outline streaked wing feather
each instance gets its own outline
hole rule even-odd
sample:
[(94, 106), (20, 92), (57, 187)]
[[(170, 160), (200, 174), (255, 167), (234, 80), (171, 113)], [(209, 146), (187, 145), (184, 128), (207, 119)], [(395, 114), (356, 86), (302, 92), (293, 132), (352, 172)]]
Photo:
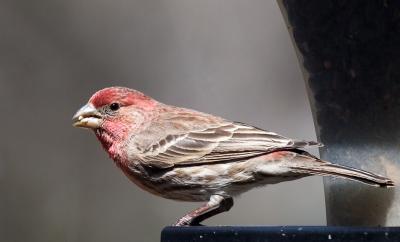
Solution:
[(184, 165), (194, 165), (207, 163), (226, 162), (231, 162), (246, 159), (264, 154), (278, 149), (293, 148), (301, 148), (310, 145), (310, 142), (302, 141), (296, 141), (277, 134), (240, 123), (226, 123), (220, 126), (208, 128), (207, 129), (191, 131), (180, 135), (169, 135), (155, 144), (151, 146), (140, 156), (143, 163), (151, 167), (162, 168)]

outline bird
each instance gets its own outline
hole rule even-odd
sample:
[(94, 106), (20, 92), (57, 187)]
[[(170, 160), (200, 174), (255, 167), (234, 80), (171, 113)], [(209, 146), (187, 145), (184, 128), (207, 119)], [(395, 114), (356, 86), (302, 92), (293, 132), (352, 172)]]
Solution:
[(324, 161), (302, 149), (312, 146), (322, 146), (320, 142), (291, 139), (273, 132), (240, 122), (231, 121), (220, 117), (186, 108), (164, 104), (136, 90), (124, 87), (108, 87), (95, 92), (86, 104), (76, 112), (72, 119), (73, 126), (93, 130), (100, 143), (114, 162), (130, 180), (142, 189), (155, 195), (168, 199), (191, 202), (203, 202), (203, 205), (179, 218), (173, 226), (195, 226), (213, 216), (231, 209), (234, 197), (256, 187), (288, 181), (314, 175), (340, 177), (380, 187), (391, 187), (395, 185), (391, 179), (370, 172)]

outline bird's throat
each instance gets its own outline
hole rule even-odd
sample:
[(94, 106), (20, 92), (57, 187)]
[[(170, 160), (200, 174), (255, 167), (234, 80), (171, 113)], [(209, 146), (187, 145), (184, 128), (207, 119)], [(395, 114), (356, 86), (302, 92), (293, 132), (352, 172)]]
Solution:
[(114, 161), (116, 161), (120, 159), (123, 154), (120, 154), (120, 149), (118, 149), (119, 145), (120, 143), (121, 145), (121, 141), (120, 137), (116, 136), (111, 133), (101, 129), (97, 129), (95, 132), (96, 136), (102, 145), (105, 150)]
[(114, 142), (114, 141), (113, 137), (109, 133), (102, 129), (96, 129), (95, 132), (96, 136), (101, 143), (103, 147), (107, 152), (113, 144)]

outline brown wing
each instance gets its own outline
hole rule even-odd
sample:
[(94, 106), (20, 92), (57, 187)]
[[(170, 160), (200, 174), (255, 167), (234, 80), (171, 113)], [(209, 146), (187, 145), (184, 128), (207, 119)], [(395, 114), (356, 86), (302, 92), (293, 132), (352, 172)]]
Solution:
[(246, 159), (264, 154), (278, 149), (293, 148), (301, 148), (311, 145), (320, 145), (316, 142), (298, 141), (290, 139), (272, 132), (259, 129), (245, 124), (233, 122), (226, 122), (218, 126), (214, 124), (209, 128), (187, 132), (182, 134), (168, 135), (155, 144), (153, 144), (146, 149), (138, 156), (142, 163), (150, 167), (159, 168), (167, 168), (179, 166), (187, 166), (207, 163), (230, 162)]

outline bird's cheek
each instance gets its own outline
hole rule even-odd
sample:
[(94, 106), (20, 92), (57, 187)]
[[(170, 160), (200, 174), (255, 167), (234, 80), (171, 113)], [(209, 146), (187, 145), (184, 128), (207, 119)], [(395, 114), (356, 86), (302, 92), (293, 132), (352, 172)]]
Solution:
[(128, 125), (123, 122), (116, 120), (104, 120), (101, 126), (102, 129), (106, 131), (110, 134), (115, 137), (123, 138), (128, 131)]

